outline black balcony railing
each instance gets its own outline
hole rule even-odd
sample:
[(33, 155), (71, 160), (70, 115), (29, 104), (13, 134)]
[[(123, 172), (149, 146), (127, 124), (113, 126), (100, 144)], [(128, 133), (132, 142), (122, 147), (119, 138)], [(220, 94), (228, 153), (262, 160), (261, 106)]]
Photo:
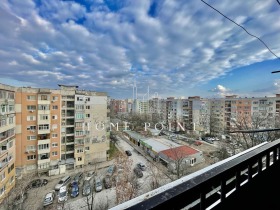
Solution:
[(190, 210), (198, 209), (202, 210), (207, 209), (223, 210), (240, 209), (280, 209), (279, 198), (278, 190), (280, 185), (280, 166), (279, 162), (280, 144), (280, 139), (269, 143), (264, 143), (234, 156), (203, 169), (162, 187), (133, 199), (127, 202), (112, 208), (112, 209), (192, 209)]

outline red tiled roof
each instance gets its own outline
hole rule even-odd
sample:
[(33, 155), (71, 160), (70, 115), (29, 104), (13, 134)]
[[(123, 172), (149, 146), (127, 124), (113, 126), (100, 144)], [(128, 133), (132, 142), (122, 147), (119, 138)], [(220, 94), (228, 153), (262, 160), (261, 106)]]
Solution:
[(187, 156), (192, 155), (200, 152), (190, 147), (183, 145), (185, 146), (180, 146), (175, 148), (171, 148), (166, 150), (161, 151), (161, 153), (162, 153), (168, 157), (173, 160), (176, 160), (187, 157)]

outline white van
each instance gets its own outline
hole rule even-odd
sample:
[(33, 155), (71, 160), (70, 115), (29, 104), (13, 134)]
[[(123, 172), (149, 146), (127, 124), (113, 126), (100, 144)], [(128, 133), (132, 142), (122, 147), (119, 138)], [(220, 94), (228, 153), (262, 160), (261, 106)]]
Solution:
[(67, 187), (65, 186), (64, 186), (60, 188), (58, 195), (58, 203), (62, 203), (66, 201), (67, 201), (68, 195), (67, 191)]
[(62, 178), (55, 187), (55, 190), (58, 191), (59, 191), (62, 186), (64, 186), (69, 182), (70, 182), (71, 177), (70, 176), (66, 176)]

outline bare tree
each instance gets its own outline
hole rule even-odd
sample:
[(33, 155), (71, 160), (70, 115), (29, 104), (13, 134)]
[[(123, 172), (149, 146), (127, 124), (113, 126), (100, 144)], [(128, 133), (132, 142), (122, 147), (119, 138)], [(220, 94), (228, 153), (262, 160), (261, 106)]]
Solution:
[(122, 153), (118, 153), (116, 157), (115, 162), (117, 173), (114, 178), (115, 180), (116, 201), (118, 205), (119, 204), (125, 202), (125, 201), (130, 200), (136, 196), (140, 187), (138, 181), (136, 177), (131, 175), (132, 173), (132, 160), (130, 159)]
[[(29, 192), (27, 191), (31, 190), (31, 186), (30, 185), (31, 181), (38, 177), (35, 173), (31, 173), (33, 174), (24, 175), (19, 179), (16, 180), (16, 183), (14, 187), (5, 195), (3, 197), (2, 201), (0, 201), (2, 205), (3, 209), (8, 210), (14, 209), (18, 210), (33, 209), (35, 205), (36, 199), (27, 199), (28, 197)], [(36, 196), (38, 194), (36, 193), (32, 193)], [(35, 189), (33, 190), (39, 190), (37, 189), (39, 188)]]

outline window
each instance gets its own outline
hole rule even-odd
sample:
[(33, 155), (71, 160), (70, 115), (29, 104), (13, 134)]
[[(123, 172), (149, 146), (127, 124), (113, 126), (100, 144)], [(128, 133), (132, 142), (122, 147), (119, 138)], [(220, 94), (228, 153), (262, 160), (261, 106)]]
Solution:
[(81, 122), (76, 122), (75, 125), (75, 127), (83, 127), (83, 123)]
[(27, 140), (36, 140), (38, 138), (34, 135), (29, 135), (31, 136), (27, 136)]
[(5, 185), (1, 188), (0, 189), (0, 196), (2, 196), (5, 192)]
[(9, 112), (10, 112), (14, 111), (14, 105), (9, 105)]
[(90, 98), (85, 98), (85, 101), (90, 101)]
[(36, 116), (27, 116), (27, 121), (35, 121), (36, 120)]
[(49, 128), (49, 124), (43, 124), (39, 125), (39, 130), (48, 130)]
[(78, 161), (82, 161), (82, 157), (78, 157)]
[(52, 99), (53, 101), (57, 101), (58, 100), (58, 96), (53, 96)]
[(77, 153), (83, 153), (83, 148), (78, 148), (77, 151)]
[(40, 150), (49, 149), (49, 144), (40, 144), (42, 145), (38, 145), (38, 149)]
[(89, 145), (88, 147), (85, 147), (86, 152), (87, 151), (90, 150), (90, 149)]
[(14, 99), (15, 94), (12, 92), (8, 92), (8, 99)]
[(26, 149), (28, 151), (36, 151), (36, 146), (34, 145), (28, 145)]
[(27, 100), (36, 100), (36, 95), (27, 95)]
[(58, 154), (57, 150), (56, 152), (55, 150), (53, 153), (52, 151), (52, 156), (57, 156)]
[(34, 105), (27, 105), (27, 109), (28, 111), (32, 111), (36, 110), (36, 106)]
[(27, 160), (35, 160), (36, 159), (36, 155), (28, 155), (27, 158)]
[(36, 130), (36, 126), (27, 126), (27, 130), (32, 130), (32, 131)]
[(40, 120), (48, 120), (49, 116), (47, 115), (40, 115)]
[(83, 97), (77, 97), (77, 101), (83, 101)]
[(75, 131), (75, 136), (80, 136), (84, 135), (84, 132), (82, 131)]
[(57, 133), (53, 133), (52, 136), (52, 138), (57, 138), (58, 136), (58, 134)]
[(8, 169), (8, 175), (14, 168), (14, 164), (12, 164)]
[(9, 117), (9, 124), (13, 124), (14, 122), (14, 117)]
[(12, 184), (14, 180), (14, 176), (13, 175), (10, 179), (9, 183)]
[(0, 175), (0, 182), (1, 182), (6, 178), (5, 171), (4, 172), (4, 173)]
[(52, 108), (53, 110), (57, 110), (58, 108), (58, 106), (57, 105), (53, 105)]
[(57, 118), (57, 115), (53, 115), (52, 118), (54, 120), (58, 119)]
[(75, 116), (76, 119), (84, 119), (84, 114), (82, 113), (76, 113)]
[(84, 105), (82, 105), (78, 104), (77, 106), (76, 104), (76, 109), (79, 110), (83, 110), (84, 109)]
[(90, 118), (90, 114), (86, 114), (86, 118)]
[(41, 95), (40, 99), (41, 97), (41, 100), (48, 100), (48, 96), (46, 95)]
[(12, 140), (10, 141), (9, 141), (7, 145), (9, 149), (10, 148), (13, 147), (13, 140)]
[(52, 143), (52, 147), (58, 147), (58, 143)]
[(49, 105), (41, 104), (38, 105), (38, 110), (50, 110), (50, 109)]

